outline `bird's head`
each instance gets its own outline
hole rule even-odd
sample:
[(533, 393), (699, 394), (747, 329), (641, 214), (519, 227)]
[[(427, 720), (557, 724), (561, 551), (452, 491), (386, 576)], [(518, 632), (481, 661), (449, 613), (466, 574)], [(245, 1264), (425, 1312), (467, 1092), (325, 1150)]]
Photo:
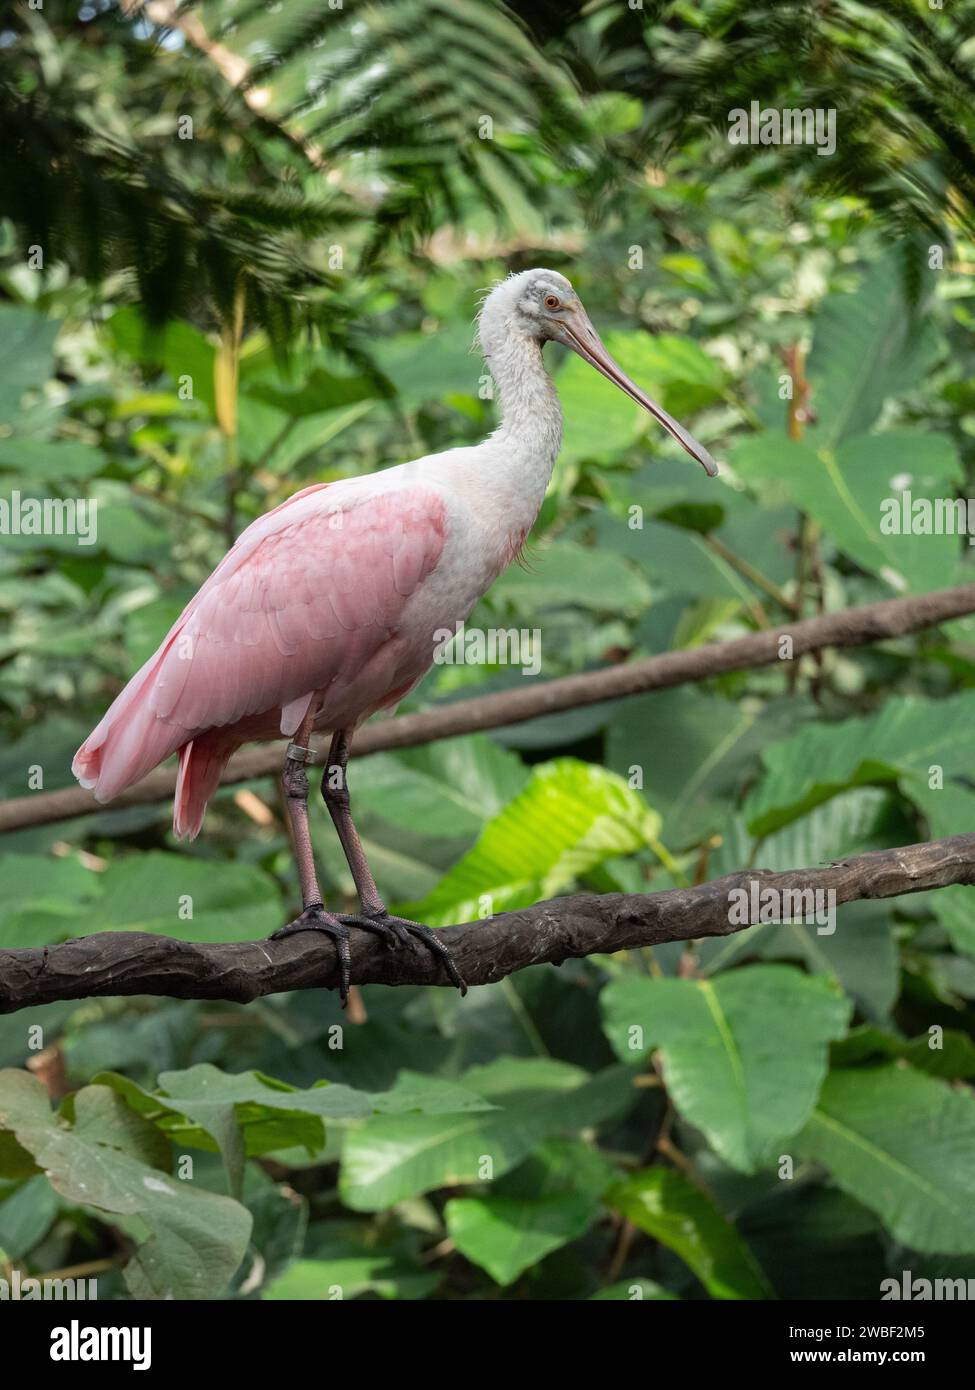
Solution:
[(550, 340), (558, 342), (575, 352), (652, 415), (711, 476), (718, 475), (717, 465), (707, 450), (659, 405), (646, 395), (623, 371), (606, 349), (573, 287), (564, 276), (553, 270), (538, 268), (513, 275), (498, 284), (485, 299), (478, 321), (478, 331), (482, 348), (488, 360), (513, 337), (533, 340), (541, 344)]

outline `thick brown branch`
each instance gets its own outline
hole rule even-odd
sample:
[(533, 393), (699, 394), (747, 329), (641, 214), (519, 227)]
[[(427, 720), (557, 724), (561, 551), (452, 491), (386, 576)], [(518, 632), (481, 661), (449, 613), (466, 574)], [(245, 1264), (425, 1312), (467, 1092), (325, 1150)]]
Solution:
[[(694, 888), (639, 895), (582, 895), (550, 900), (530, 908), (447, 929), (445, 935), (460, 970), (471, 985), (492, 983), (528, 966), (676, 941), (731, 934), (744, 928), (730, 919), (729, 906), (733, 890), (790, 892), (831, 891), (837, 905), (857, 900), (887, 898), (950, 885), (975, 883), (975, 833), (852, 857), (823, 867), (777, 872), (743, 871)], [(112, 995), (149, 994), (246, 1002), (270, 993), (336, 985), (335, 950), (330, 940), (311, 934), (255, 942), (199, 944), (149, 934), (104, 932), (49, 948), (0, 950), (0, 1013), (60, 1000)], [(390, 951), (373, 937), (357, 932), (353, 952), (353, 978), (357, 983), (444, 985), (448, 983), (430, 952)]]
[[(446, 738), (506, 726), (584, 706), (700, 681), (727, 672), (764, 666), (788, 659), (783, 654), (783, 639), (791, 638), (791, 659), (829, 647), (851, 647), (902, 636), (975, 611), (974, 583), (913, 597), (883, 601), (791, 623), (736, 639), (673, 652), (601, 670), (542, 682), (526, 681), (522, 688), (453, 703), (368, 726), (356, 736), (355, 755), (412, 747)], [(38, 793), (0, 802), (0, 832), (60, 821), (92, 813), (98, 809), (90, 794), (79, 787)], [(242, 752), (232, 760), (222, 783), (233, 784), (281, 771), (283, 748), (259, 746)], [(168, 800), (175, 788), (175, 770), (158, 769), (110, 803), (115, 807)]]

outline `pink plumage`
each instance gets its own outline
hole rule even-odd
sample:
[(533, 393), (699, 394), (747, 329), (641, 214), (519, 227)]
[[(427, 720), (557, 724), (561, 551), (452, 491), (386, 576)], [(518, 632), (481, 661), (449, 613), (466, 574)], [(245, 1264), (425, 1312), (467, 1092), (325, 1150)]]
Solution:
[(173, 822), (176, 835), (192, 837), (199, 833), (205, 809), (229, 757), (244, 741), (294, 734), (316, 696), (320, 703), (314, 720), (319, 728), (351, 727), (403, 696), (430, 665), (433, 635), (399, 628), (407, 603), (438, 562), (444, 543), (444, 503), (433, 491), (402, 486), (378, 495), (350, 483), (309, 487), (248, 527), (189, 604), (152, 657), (130, 681), (75, 756), (72, 771), (99, 801), (109, 801), (178, 749), (180, 756)]

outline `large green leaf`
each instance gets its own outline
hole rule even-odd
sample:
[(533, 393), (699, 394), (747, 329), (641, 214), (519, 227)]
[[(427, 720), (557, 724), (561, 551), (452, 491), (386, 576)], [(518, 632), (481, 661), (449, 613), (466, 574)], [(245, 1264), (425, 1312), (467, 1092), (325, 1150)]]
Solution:
[(75, 858), (35, 855), (7, 854), (0, 863), (4, 894), (0, 902), (0, 945), (7, 948), (50, 944), (74, 932), (76, 919), (84, 913), (85, 905), (101, 890), (100, 876), (85, 867)]
[(435, 332), (402, 334), (374, 344), (377, 364), (393, 383), (400, 401), (405, 408), (412, 409), (450, 394), (468, 395), (477, 398), (480, 392), (480, 378), (485, 369), (481, 357), (472, 350), (473, 332), (470, 323), (457, 322), (438, 326)]
[(378, 1252), (372, 1254), (355, 1251), (345, 1255), (337, 1255), (324, 1259), (300, 1259), (294, 1262), (265, 1288), (262, 1296), (269, 1300), (302, 1301), (332, 1301), (351, 1298), (370, 1292), (387, 1299), (418, 1300), (427, 1297), (440, 1283), (438, 1275), (406, 1266), (399, 1261), (394, 1253)]
[(610, 723), (607, 740), (607, 766), (629, 780), (636, 770), (641, 774), (646, 796), (663, 819), (662, 837), (671, 849), (695, 842), (709, 833), (725, 831), (732, 801), (745, 779), (757, 768), (759, 750), (805, 715), (805, 706), (792, 701), (731, 700), (690, 688), (660, 692), (623, 702)]
[(799, 959), (811, 972), (832, 976), (870, 1018), (885, 1019), (897, 998), (899, 979), (899, 964), (889, 907), (885, 904), (858, 902), (843, 905), (836, 910), (835, 930), (821, 934), (813, 924), (795, 922), (763, 925), (756, 929), (763, 937), (754, 943), (756, 954), (766, 960)]
[(528, 775), (520, 759), (484, 734), (448, 740), (403, 753), (374, 755), (363, 765), (354, 787), (357, 815), (363, 808), (387, 820), (413, 828), (420, 826), (427, 835), (448, 838), (476, 835), (491, 818), (522, 790)]
[[(243, 863), (207, 861), (186, 854), (152, 851), (117, 857), (102, 874), (89, 875), (98, 896), (89, 895), (83, 911), (65, 918), (59, 936), (83, 935), (103, 930), (149, 931), (193, 941), (225, 941), (261, 939), (283, 923), (281, 897), (273, 881), (258, 868)], [(4, 944), (37, 945), (50, 943), (51, 915), (39, 922), (32, 920), (32, 910), (23, 909), (12, 916), (3, 934)]]
[(688, 1265), (713, 1297), (723, 1299), (766, 1299), (772, 1296), (768, 1283), (741, 1237), (704, 1192), (678, 1173), (663, 1168), (649, 1168), (635, 1174), (606, 1194), (608, 1204), (641, 1230), (672, 1250)]
[(826, 1081), (817, 1108), (795, 1144), (798, 1152), (825, 1165), (839, 1186), (877, 1213), (898, 1242), (923, 1252), (975, 1253), (975, 1168), (971, 1162), (975, 1144), (975, 1096), (895, 1063), (879, 1067), (834, 1072)]
[(24, 393), (29, 390), (36, 390), (52, 375), (54, 346), (61, 324), (23, 306), (6, 303), (0, 306), (0, 417), (8, 422), (17, 416)]
[(231, 1075), (206, 1062), (182, 1071), (160, 1072), (157, 1090), (147, 1091), (128, 1078), (111, 1072), (97, 1075), (95, 1082), (115, 1089), (135, 1112), (151, 1118), (164, 1134), (178, 1135), (180, 1143), (189, 1147), (218, 1148), (224, 1159), (232, 1194), (239, 1195), (242, 1186), (245, 1155), (257, 1155), (292, 1146), (303, 1145), (309, 1153), (319, 1152), (325, 1145), (324, 1119), (350, 1119), (370, 1114), (372, 1108), (369, 1098), (343, 1085), (320, 1084), (303, 1091), (254, 1071)]
[(714, 597), (738, 600), (742, 604), (755, 600), (756, 592), (726, 560), (709, 547), (705, 539), (698, 531), (650, 519), (645, 520), (641, 528), (633, 529), (615, 518), (607, 518), (599, 523), (598, 532), (602, 543), (615, 544), (616, 549), (640, 562), (645, 572), (664, 593), (709, 598)]
[(530, 569), (511, 565), (491, 589), (491, 601), (513, 604), (519, 615), (530, 617), (550, 608), (572, 606), (598, 612), (637, 614), (650, 603), (651, 591), (645, 578), (621, 556), (610, 550), (586, 547), (567, 540), (556, 540), (544, 544), (532, 552)]
[(591, 1223), (598, 1209), (598, 1203), (587, 1195), (576, 1193), (558, 1193), (534, 1199), (521, 1199), (498, 1196), (453, 1199), (446, 1204), (445, 1213), (449, 1234), (462, 1254), (485, 1270), (498, 1285), (508, 1285), (549, 1253), (581, 1235)]
[(0, 1191), (0, 1248), (11, 1261), (20, 1261), (45, 1235), (57, 1216), (59, 1203), (57, 1195), (44, 1175), (39, 1174), (14, 1187), (7, 1193)]
[(448, 873), (429, 897), (406, 906), (408, 914), (436, 926), (478, 919), (545, 899), (567, 889), (581, 876), (611, 856), (630, 853), (654, 841), (660, 820), (622, 779), (598, 766), (566, 758), (535, 767), (524, 791), (487, 825), (475, 845)]
[(43, 1170), (54, 1189), (69, 1202), (109, 1214), (115, 1223), (130, 1228), (138, 1244), (124, 1271), (133, 1298), (210, 1298), (219, 1296), (243, 1258), (251, 1228), (251, 1215), (237, 1201), (173, 1179), (161, 1167), (170, 1147), (156, 1128), (127, 1107), (122, 1098), (105, 1086), (87, 1086), (73, 1096), (66, 1116), (52, 1114), (43, 1085), (24, 1071), (0, 1071), (0, 1130), (10, 1132)]
[[(975, 829), (975, 792), (963, 783), (944, 780), (943, 785), (939, 785), (940, 779), (934, 779), (933, 786), (927, 769), (922, 766), (919, 772), (911, 772), (901, 781), (904, 792), (925, 817), (931, 838), (941, 838)], [(965, 769), (955, 765), (954, 772), (966, 775)]]
[(829, 981), (778, 965), (759, 965), (728, 973), (713, 981), (625, 978), (608, 986), (602, 994), (606, 1031), (618, 1056), (629, 1060), (650, 1046), (660, 1048), (664, 1081), (682, 1116), (703, 1131), (718, 1154), (742, 1171), (752, 1172), (776, 1158), (783, 1142), (805, 1124), (827, 1071), (828, 1042), (843, 1035), (852, 1007)]
[(18, 471), (35, 486), (27, 495), (44, 497), (47, 493), (46, 485), (50, 480), (73, 479), (87, 479), (106, 466), (106, 456), (93, 446), (77, 441), (0, 438), (0, 470)]
[[(895, 794), (888, 787), (857, 787), (814, 808), (800, 819), (763, 838), (753, 860), (764, 868), (778, 871), (819, 864), (873, 848), (890, 847), (902, 842), (907, 827)], [(740, 862), (726, 866), (729, 872), (741, 866)]]
[(328, 366), (312, 359), (292, 363), (293, 377), (299, 380), (301, 384), (282, 383), (279, 378), (255, 379), (245, 374), (243, 385), (248, 395), (257, 400), (265, 402), (288, 416), (305, 418), (374, 398), (377, 394), (376, 385), (364, 376), (341, 375), (329, 370)]
[(597, 1150), (575, 1140), (554, 1140), (542, 1146), (527, 1162), (503, 1179), (489, 1195), (453, 1198), (446, 1205), (444, 1214), (449, 1234), (463, 1255), (487, 1271), (499, 1285), (509, 1285), (547, 1254), (583, 1234), (599, 1211), (599, 1198), (618, 1174)]
[(385, 1299), (415, 1300), (427, 1297), (440, 1283), (441, 1275), (438, 1270), (421, 1264), (413, 1242), (393, 1222), (382, 1226), (357, 1220), (335, 1220), (314, 1225), (309, 1231), (304, 1257), (293, 1262), (264, 1289), (263, 1298), (275, 1300), (344, 1300), (370, 1293)]
[(871, 1059), (904, 1058), (917, 1070), (947, 1079), (975, 1078), (975, 1042), (965, 1033), (957, 1029), (934, 1028), (929, 1032), (908, 1040), (885, 1031), (870, 1023), (851, 1030), (847, 1037), (834, 1044), (831, 1049), (831, 1066), (843, 1068)]
[(955, 448), (945, 436), (916, 432), (892, 431), (875, 437), (850, 439), (834, 450), (798, 443), (772, 432), (745, 439), (733, 453), (736, 473), (761, 490), (763, 496), (782, 496), (820, 522), (826, 537), (863, 568), (885, 579), (894, 589), (920, 592), (954, 583), (960, 560), (960, 543), (957, 535), (885, 533), (881, 525), (890, 498), (897, 504), (894, 514), (899, 527), (903, 494), (910, 493), (913, 500), (951, 498), (962, 475)]
[(808, 435), (816, 447), (833, 447), (847, 437), (864, 433), (873, 425), (885, 401), (914, 386), (931, 362), (936, 344), (928, 322), (917, 318), (905, 301), (902, 272), (895, 257), (889, 254), (870, 267), (853, 293), (837, 292), (828, 298), (817, 316), (807, 372), (812, 388), (811, 402), (817, 420)]
[(173, 322), (158, 330), (150, 329), (144, 317), (136, 307), (123, 307), (115, 312), (107, 322), (106, 330), (116, 350), (143, 364), (164, 368), (175, 383), (189, 377), (192, 391), (191, 399), (201, 401), (212, 412), (214, 405), (214, 345), (203, 333), (184, 322)]
[(840, 723), (809, 725), (790, 738), (764, 750), (765, 775), (748, 798), (744, 815), (753, 834), (768, 834), (848, 788), (869, 783), (890, 782), (907, 775), (927, 780), (930, 767), (941, 767), (946, 782), (969, 771), (975, 759), (975, 692), (967, 691), (939, 701), (910, 696), (889, 699), (876, 714)]
[(526, 1157), (544, 1138), (557, 1133), (576, 1133), (621, 1111), (631, 1100), (632, 1071), (623, 1067), (614, 1067), (591, 1077), (576, 1067), (550, 1060), (506, 1058), (463, 1074), (462, 1084), (496, 1107), (492, 1110), (434, 1114), (377, 1114), (350, 1130), (344, 1145), (340, 1186), (346, 1204), (356, 1210), (380, 1210), (407, 1197), (439, 1187), (471, 1183), (500, 1176)]
[[(975, 957), (975, 895), (969, 885), (953, 885), (932, 894), (930, 901), (931, 907), (938, 920), (948, 933), (956, 950)], [(975, 824), (975, 820), (956, 827), (958, 832), (970, 833), (968, 827)]]

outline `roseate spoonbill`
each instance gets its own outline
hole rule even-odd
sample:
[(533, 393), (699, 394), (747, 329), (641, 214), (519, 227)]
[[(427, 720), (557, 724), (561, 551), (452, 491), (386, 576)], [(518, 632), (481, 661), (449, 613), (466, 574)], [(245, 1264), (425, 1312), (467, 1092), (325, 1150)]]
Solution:
[[(434, 634), (463, 620), (502, 570), (518, 555), (538, 514), (560, 445), (563, 421), (555, 388), (543, 365), (541, 348), (549, 339), (569, 347), (649, 412), (713, 477), (718, 471), (709, 453), (628, 378), (608, 353), (568, 280), (556, 271), (535, 268), (507, 278), (488, 294), (478, 320), (479, 340), (500, 398), (500, 425), (484, 443), (432, 455), (371, 475), (307, 487), (247, 527), (186, 608), (154, 655), (135, 674), (73, 759), (73, 774), (99, 801), (109, 801), (172, 753), (179, 752), (173, 823), (176, 836), (194, 838), (229, 757), (246, 741), (287, 736), (283, 778), (303, 902), (302, 914), (272, 935), (318, 930), (336, 942), (343, 1003), (351, 980), (350, 926), (357, 926), (414, 950), (418, 940), (435, 952), (455, 986), (466, 989), (442, 940), (423, 925), (390, 915), (378, 891), (350, 812), (346, 767), (353, 733), (371, 714), (394, 707), (420, 680), (434, 660)], [(332, 734), (321, 790), (354, 879), (361, 906), (358, 914), (333, 914), (324, 906), (313, 857), (307, 810), (311, 734), (318, 729)]]

